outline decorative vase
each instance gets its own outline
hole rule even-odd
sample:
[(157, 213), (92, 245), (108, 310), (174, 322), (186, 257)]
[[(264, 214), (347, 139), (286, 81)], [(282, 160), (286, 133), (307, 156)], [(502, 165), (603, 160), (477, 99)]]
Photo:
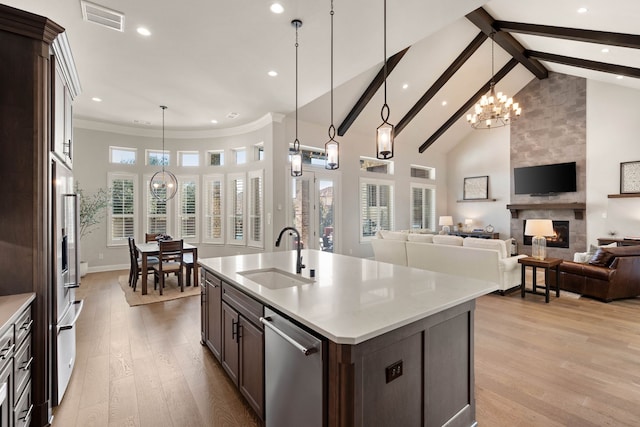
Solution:
[(80, 277), (84, 277), (88, 272), (88, 262), (84, 261), (80, 261), (80, 268), (79, 266)]

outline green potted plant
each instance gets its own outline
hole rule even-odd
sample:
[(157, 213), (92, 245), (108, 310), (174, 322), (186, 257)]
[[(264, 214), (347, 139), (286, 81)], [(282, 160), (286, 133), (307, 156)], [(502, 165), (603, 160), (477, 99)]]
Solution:
[[(109, 205), (111, 197), (110, 192), (104, 188), (100, 188), (95, 192), (87, 194), (76, 181), (75, 191), (79, 199), (79, 230), (80, 240), (94, 231), (95, 227), (103, 220), (106, 214), (106, 209)], [(80, 260), (80, 276), (83, 277), (88, 271), (88, 262)]]

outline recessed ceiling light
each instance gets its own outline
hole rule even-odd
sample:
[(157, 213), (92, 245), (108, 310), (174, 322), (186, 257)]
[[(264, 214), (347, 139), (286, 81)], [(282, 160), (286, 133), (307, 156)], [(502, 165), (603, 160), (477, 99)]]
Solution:
[(616, 79), (620, 80), (623, 79), (623, 76), (619, 75), (615, 77), (617, 78)]
[(275, 77), (279, 74), (276, 71), (272, 70), (268, 72), (268, 75), (272, 77)]
[(143, 27), (139, 27), (138, 26), (137, 31), (140, 35), (146, 36), (150, 36), (151, 34), (151, 33), (147, 28)]
[(600, 50), (602, 51), (600, 52), (605, 53), (609, 53), (609, 49), (608, 48), (604, 48)]
[(402, 89), (406, 90), (409, 86), (407, 83), (405, 83), (402, 85)]
[(270, 10), (274, 13), (279, 14), (283, 13), (284, 9), (282, 5), (279, 3), (274, 3), (270, 6)]
[(98, 97), (92, 97), (92, 101), (97, 102), (102, 102), (102, 99)]
[(447, 101), (445, 100), (446, 101), (442, 101), (441, 105), (444, 106), (448, 105), (447, 104)]
[(585, 7), (582, 7), (577, 10), (578, 13), (583, 14), (587, 12), (589, 10)]
[(217, 124), (218, 122), (218, 120), (214, 119), (212, 119), (211, 122), (213, 124)]

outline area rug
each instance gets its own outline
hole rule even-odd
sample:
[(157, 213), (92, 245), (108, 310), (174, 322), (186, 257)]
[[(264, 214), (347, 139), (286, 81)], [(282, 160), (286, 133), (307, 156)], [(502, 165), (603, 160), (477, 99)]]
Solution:
[(128, 275), (118, 276), (118, 281), (126, 299), (127, 303), (131, 306), (135, 306), (172, 300), (180, 298), (200, 295), (200, 290), (199, 286), (185, 286), (184, 292), (181, 292), (178, 284), (177, 277), (173, 276), (166, 277), (165, 286), (163, 290), (163, 295), (160, 295), (158, 290), (154, 290), (153, 281), (149, 279), (147, 291), (147, 295), (142, 295), (141, 288), (141, 281), (139, 279), (135, 293), (128, 283)]

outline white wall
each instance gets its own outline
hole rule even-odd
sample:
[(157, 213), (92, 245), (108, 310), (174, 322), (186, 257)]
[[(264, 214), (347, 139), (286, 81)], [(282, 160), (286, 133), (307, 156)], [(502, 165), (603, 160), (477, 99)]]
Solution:
[(610, 199), (607, 195), (620, 193), (620, 162), (640, 161), (640, 91), (624, 87), (588, 80), (587, 85), (587, 242), (595, 244), (598, 237), (607, 237), (611, 231), (620, 236), (640, 236), (640, 198)]
[[(447, 215), (453, 215), (454, 223), (463, 222), (466, 218), (474, 219), (473, 228), (483, 228), (491, 224), (502, 239), (510, 238), (510, 214), (506, 207), (510, 199), (510, 147), (509, 126), (488, 130), (476, 130), (472, 132), (447, 154), (447, 203), (449, 208)], [(464, 177), (489, 176), (489, 198), (498, 201), (482, 201), (462, 202)]]

